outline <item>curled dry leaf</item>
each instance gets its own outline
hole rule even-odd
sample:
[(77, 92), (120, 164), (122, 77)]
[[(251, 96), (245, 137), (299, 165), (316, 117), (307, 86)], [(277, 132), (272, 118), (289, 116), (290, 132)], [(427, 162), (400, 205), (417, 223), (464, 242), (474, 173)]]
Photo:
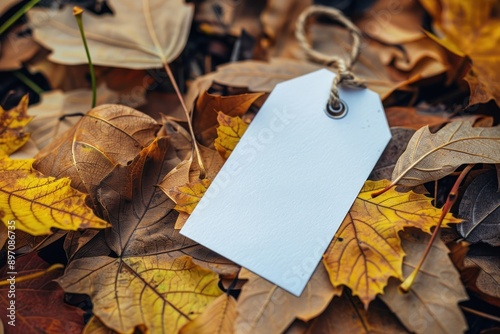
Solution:
[(429, 125), (431, 127), (444, 124), (450, 121), (450, 119), (445, 117), (428, 115), (420, 114), (416, 108), (410, 107), (390, 107), (385, 109), (385, 110), (389, 125), (392, 127), (403, 127), (412, 129), (417, 130), (425, 126)]
[(80, 121), (61, 137), (44, 148), (36, 157), (34, 167), (46, 175), (57, 177), (70, 177), (72, 187), (89, 194), (95, 200), (95, 188), (100, 182), (117, 164), (125, 165), (135, 158), (137, 154), (155, 138), (155, 134), (159, 127), (155, 120), (144, 114), (131, 108), (120, 105), (102, 105), (89, 111)]
[(436, 133), (431, 133), (428, 126), (417, 131), (409, 142), (406, 150), (399, 159), (392, 174), (392, 185), (416, 186), (426, 182), (440, 179), (456, 170), (461, 164), (471, 164), (484, 163), (499, 164), (500, 160), (500, 126), (488, 128), (474, 127), (467, 121), (460, 121), (448, 124)]
[[(145, 69), (162, 67), (176, 58), (184, 48), (190, 28), (193, 11), (193, 6), (187, 4), (182, 0), (139, 0), (135, 1), (112, 1), (111, 6), (115, 15), (109, 16), (97, 16), (88, 12), (84, 14), (85, 33), (93, 64), (115, 67), (124, 67), (134, 69)], [(45, 9), (31, 10), (29, 14), (31, 22), (45, 22), (34, 27), (34, 37), (40, 44), (54, 51), (49, 58), (55, 62), (70, 65), (87, 63), (86, 55), (75, 19), (70, 6), (66, 6), (61, 10), (49, 10)]]
[[(367, 181), (361, 191), (343, 222), (326, 252), (323, 261), (329, 274), (331, 282), (335, 286), (345, 285), (351, 289), (354, 296), (358, 296), (367, 310), (369, 304), (377, 295), (382, 293), (390, 277), (403, 278), (402, 266), (404, 253), (398, 233), (406, 227), (416, 227), (430, 234), (430, 229), (438, 223), (442, 211), (432, 206), (430, 198), (413, 192), (401, 193), (392, 188), (376, 198), (371, 198), (371, 193), (388, 185), (387, 179), (381, 181)], [(448, 213), (444, 220), (444, 224), (460, 222)]]
[(214, 145), (216, 149), (224, 159), (228, 159), (228, 158), (236, 146), (239, 142), (244, 133), (248, 127), (248, 124), (243, 121), (240, 117), (231, 117), (219, 111), (217, 118), (219, 125), (217, 128), (217, 133), (218, 135), (214, 142)]
[(31, 168), (32, 160), (11, 160), (7, 158), (0, 161), (0, 217), (7, 226), (9, 220), (16, 220), (16, 229), (23, 231), (35, 236), (49, 234), (52, 228), (67, 230), (75, 230), (85, 228), (105, 228), (109, 225), (94, 214), (92, 210), (85, 203), (85, 195), (69, 186), (71, 181), (67, 178), (57, 179), (53, 177), (46, 177)]
[[(400, 282), (392, 279), (381, 298), (398, 317), (403, 324), (411, 331), (417, 333), (462, 333), (467, 329), (467, 325), (458, 303), (469, 299), (460, 280), (459, 274), (448, 256), (448, 248), (438, 237), (434, 242), (430, 252), (408, 293), (404, 294), (398, 290)], [(429, 236), (415, 229), (401, 233), (403, 249), (406, 253), (403, 265), (403, 271), (405, 276), (409, 275), (418, 264), (430, 239)]]
[(464, 219), (465, 221), (457, 226), (459, 233), (468, 241), (472, 243), (483, 242), (487, 243), (493, 246), (500, 246), (500, 194), (498, 191), (498, 182), (495, 170), (482, 174), (475, 178), (466, 190), (460, 203), (459, 212), (459, 217)]
[(239, 278), (249, 280), (243, 287), (237, 302), (237, 310), (238, 314), (235, 326), (235, 331), (242, 334), (249, 333), (255, 334), (280, 333), (284, 331), (296, 318), (304, 321), (308, 321), (314, 318), (323, 312), (333, 297), (342, 293), (342, 288), (333, 288), (328, 280), (328, 276), (322, 264), (319, 264), (317, 268), (300, 297), (295, 296), (262, 278), (244, 269), (240, 273)]
[(0, 157), (9, 155), (13, 153), (23, 146), (29, 139), (29, 134), (24, 132), (25, 131), (25, 127), (33, 118), (27, 114), (28, 102), (28, 95), (25, 95), (16, 107), (6, 111), (0, 105)]
[(5, 37), (2, 36), (2, 40), (0, 44), (0, 71), (10, 71), (20, 69), (23, 67), (23, 63), (31, 58), (36, 54), (40, 47), (33, 39), (28, 24), (23, 24), (11, 28)]
[(82, 334), (117, 334), (117, 332), (111, 329), (106, 327), (96, 316), (92, 316), (92, 317), (87, 323), (84, 328), (82, 332)]
[[(83, 318), (83, 311), (79, 308), (64, 303), (64, 291), (53, 280), (63, 274), (60, 269), (47, 272), (40, 277), (25, 281), (19, 281), (20, 277), (47, 270), (51, 266), (42, 259), (34, 252), (17, 258), (15, 266), (17, 273), (17, 279), (15, 283), (15, 299), (8, 298), (10, 285), (6, 285), (0, 288), (0, 308), (7, 311), (11, 301), (15, 300), (15, 327), (7, 324), (12, 320), (8, 318), (9, 312), (0, 312), (0, 318), (7, 328), (6, 333), (38, 334), (43, 333), (60, 333), (77, 334), (81, 333), (84, 325)], [(0, 277), (4, 283), (11, 275), (7, 273), (11, 271), (6, 265), (0, 272)]]
[(234, 323), (237, 315), (236, 308), (236, 300), (231, 295), (223, 294), (210, 304), (200, 316), (182, 327), (179, 333), (182, 334), (230, 334), (234, 333)]

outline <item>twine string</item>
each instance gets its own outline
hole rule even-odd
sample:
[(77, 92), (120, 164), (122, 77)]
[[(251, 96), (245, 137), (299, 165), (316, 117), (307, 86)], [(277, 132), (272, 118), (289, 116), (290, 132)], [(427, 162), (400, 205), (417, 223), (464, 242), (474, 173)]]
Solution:
[[(324, 6), (315, 5), (309, 7), (299, 15), (296, 25), (295, 35), (301, 47), (306, 53), (309, 58), (315, 62), (334, 67), (338, 73), (332, 83), (329, 100), (328, 102), (331, 107), (337, 110), (341, 107), (341, 102), (338, 90), (339, 85), (343, 85), (356, 88), (365, 88), (364, 83), (352, 73), (351, 68), (359, 56), (361, 43), (361, 31), (347, 18), (339, 10)], [(309, 17), (320, 15), (328, 17), (344, 25), (349, 30), (352, 41), (352, 47), (350, 57), (346, 60), (335, 55), (328, 55), (315, 50), (307, 39), (306, 34), (306, 29)]]

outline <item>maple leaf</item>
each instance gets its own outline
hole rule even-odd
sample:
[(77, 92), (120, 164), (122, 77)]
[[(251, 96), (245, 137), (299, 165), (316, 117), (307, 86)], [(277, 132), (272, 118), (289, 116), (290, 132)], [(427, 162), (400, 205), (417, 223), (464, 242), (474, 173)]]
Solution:
[(333, 288), (329, 282), (327, 272), (323, 266), (319, 265), (299, 298), (247, 270), (243, 269), (240, 273), (239, 278), (249, 280), (243, 287), (237, 302), (237, 311), (238, 315), (235, 324), (236, 333), (281, 333), (297, 318), (304, 321), (308, 321), (321, 314), (335, 295), (339, 295), (343, 292), (341, 287)]
[(90, 294), (94, 307), (93, 312), (106, 326), (118, 332), (130, 333), (138, 326), (152, 333), (167, 333), (176, 332), (185, 324), (203, 312), (207, 305), (223, 293), (217, 288), (218, 275), (210, 269), (230, 278), (235, 276), (238, 269), (235, 265), (181, 235), (173, 227), (176, 217), (173, 203), (156, 184), (185, 158), (171, 143), (169, 138), (163, 137), (157, 139), (141, 151), (132, 163), (124, 166), (118, 165), (99, 185), (99, 202), (107, 219), (113, 225), (104, 235), (100, 233), (74, 253), (65, 274), (59, 281), (66, 292)]
[[(331, 282), (334, 286), (345, 285), (351, 289), (354, 296), (359, 296), (366, 309), (376, 295), (382, 293), (390, 277), (403, 278), (402, 266), (404, 254), (398, 232), (407, 227), (416, 227), (428, 233), (439, 221), (441, 210), (431, 206), (431, 199), (423, 195), (412, 192), (400, 193), (392, 189), (375, 198), (371, 198), (371, 193), (388, 185), (390, 181), (382, 180), (380, 181), (367, 181), (363, 187), (325, 254), (323, 261), (329, 273)], [(451, 214), (447, 214), (443, 223), (457, 223), (461, 221), (453, 218)]]
[[(113, 3), (113, 15), (108, 17), (104, 20), (99, 16), (89, 14), (85, 16), (85, 27), (86, 37), (93, 63), (99, 65), (136, 69), (145, 69), (161, 67), (175, 59), (184, 48), (189, 32), (194, 7), (181, 0), (143, 0), (129, 2), (119, 1)], [(62, 10), (52, 11), (50, 15), (50, 20), (47, 20), (47, 9), (29, 11), (29, 17), (36, 22), (44, 21), (46, 24), (34, 26), (34, 39), (53, 51), (49, 58), (57, 63), (68, 64), (86, 64), (87, 60), (78, 29), (70, 6), (66, 6)]]
[[(51, 333), (65, 333), (76, 334), (81, 333), (84, 325), (83, 320), (83, 311), (79, 308), (68, 305), (64, 303), (64, 291), (53, 280), (62, 274), (62, 270), (56, 270), (48, 272), (37, 278), (25, 281), (18, 281), (23, 276), (38, 273), (48, 269), (50, 265), (44, 261), (34, 252), (16, 259), (17, 280), (15, 284), (15, 299), (8, 298), (8, 293), (10, 290), (10, 285), (4, 286), (0, 288), (0, 305), (3, 311), (8, 309), (12, 300), (16, 301), (15, 320), (15, 327), (12, 327), (7, 323), (13, 319), (8, 317), (9, 311), (0, 313), (0, 318), (4, 323), (8, 329), (6, 333), (19, 333), (28, 334)], [(12, 275), (8, 273), (8, 268), (6, 265), (0, 272), (0, 276), (3, 283)]]
[(29, 139), (30, 135), (24, 132), (25, 127), (33, 118), (27, 114), (28, 102), (28, 95), (25, 95), (21, 100), (17, 106), (10, 110), (6, 111), (0, 105), (0, 157), (9, 155), (13, 153), (23, 146)]
[(0, 214), (2, 221), (6, 224), (11, 220), (16, 220), (16, 229), (35, 235), (51, 234), (51, 227), (66, 230), (75, 230), (83, 228), (106, 228), (108, 224), (96, 216), (93, 212), (85, 203), (86, 195), (70, 187), (71, 181), (67, 178), (57, 179), (53, 177), (46, 177), (31, 168), (32, 160), (11, 160), (7, 158), (0, 161), (0, 205), (1, 209)]
[(429, 32), (429, 36), (452, 52), (463, 57), (468, 56), (472, 62), (472, 68), (465, 77), (469, 84), (471, 95), (469, 104), (484, 103), (493, 98), (500, 107), (500, 72), (496, 70), (500, 65), (500, 60), (497, 56), (497, 49), (500, 42), (500, 19), (494, 17), (495, 1), (482, 1), (479, 5), (472, 1), (450, 0), (442, 0), (437, 3), (432, 0), (421, 0), (422, 4), (434, 19), (434, 24), (440, 33), (444, 34), (444, 38), (439, 38)]
[(183, 186), (174, 187), (173, 189), (169, 190), (167, 194), (176, 204), (175, 209), (180, 212), (191, 214), (196, 206), (203, 196), (209, 186), (211, 181), (207, 179), (202, 179), (187, 184)]
[(462, 164), (493, 163), (500, 163), (499, 151), (500, 153), (500, 126), (488, 128), (478, 127), (473, 127), (469, 121), (457, 121), (446, 125), (435, 134), (431, 133), (428, 126), (419, 129), (410, 140), (405, 151), (399, 158), (393, 172), (391, 185), (398, 184), (408, 186), (416, 186), (432, 180), (437, 180), (453, 172)]
[(224, 159), (228, 158), (240, 140), (246, 130), (249, 126), (239, 117), (233, 117), (226, 115), (222, 112), (218, 112), (217, 120), (219, 124), (219, 127), (217, 127), (217, 132), (218, 136), (215, 140), (214, 145), (216, 149), (221, 155)]
[[(400, 281), (391, 280), (381, 298), (398, 317), (409, 330), (416, 333), (462, 333), (468, 328), (458, 303), (469, 298), (462, 284), (458, 273), (448, 255), (448, 248), (438, 237), (432, 245), (429, 255), (418, 274), (408, 293), (400, 293), (399, 288)], [(406, 254), (403, 265), (403, 269), (405, 277), (409, 275), (418, 264), (430, 240), (430, 236), (414, 229), (401, 232), (402, 244)], [(414, 321), (419, 318), (423, 321)]]
[(121, 105), (101, 105), (89, 111), (80, 121), (61, 137), (44, 147), (36, 157), (34, 168), (47, 175), (58, 177), (70, 177), (72, 186), (82, 192), (90, 194), (91, 198), (95, 199), (95, 188), (104, 177), (118, 164), (124, 165), (135, 158), (137, 154), (155, 138), (155, 134), (159, 127), (158, 123), (150, 117), (134, 109)]
[(237, 316), (236, 307), (236, 300), (231, 296), (227, 294), (223, 294), (210, 304), (200, 316), (183, 326), (179, 332), (181, 334), (228, 334), (234, 332), (234, 322)]

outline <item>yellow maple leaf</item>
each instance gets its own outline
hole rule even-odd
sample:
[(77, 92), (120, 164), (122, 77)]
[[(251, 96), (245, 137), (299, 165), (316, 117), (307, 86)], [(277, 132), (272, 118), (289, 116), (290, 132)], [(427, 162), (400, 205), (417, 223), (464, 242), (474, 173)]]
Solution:
[[(407, 227), (416, 227), (427, 233), (431, 233), (431, 228), (438, 223), (442, 211), (431, 205), (431, 198), (412, 192), (402, 193), (398, 192), (393, 188), (376, 198), (372, 198), (371, 193), (384, 188), (390, 183), (387, 179), (380, 181), (367, 181), (361, 191), (343, 222), (324, 256), (323, 262), (329, 273), (331, 283), (335, 286), (344, 285), (350, 288), (354, 295), (358, 295), (366, 309), (376, 295), (382, 293), (390, 276), (403, 279), (402, 267), (404, 254), (398, 232)], [(461, 222), (450, 214), (445, 217), (443, 224)]]
[(219, 126), (217, 130), (218, 137), (214, 140), (214, 145), (216, 149), (224, 159), (228, 158), (240, 140), (246, 130), (248, 126), (239, 116), (235, 117), (228, 116), (223, 113), (219, 111), (218, 114), (217, 119)]
[(24, 132), (24, 128), (33, 118), (27, 115), (28, 101), (28, 95), (25, 95), (16, 107), (7, 111), (0, 106), (0, 156), (7, 156), (13, 153), (23, 146), (29, 139), (30, 135)]
[(191, 214), (196, 206), (203, 196), (209, 186), (211, 182), (209, 179), (202, 179), (187, 184), (183, 186), (177, 186), (167, 191), (166, 194), (176, 203), (175, 210), (186, 213)]
[(465, 77), (469, 84), (471, 92), (470, 104), (483, 103), (493, 98), (500, 107), (500, 71), (494, 69), (500, 68), (500, 58), (498, 54), (498, 46), (500, 42), (500, 19), (494, 17), (495, 7), (495, 1), (487, 0), (474, 1), (454, 0), (421, 0), (422, 4), (434, 19), (434, 26), (444, 38), (439, 38), (432, 34), (428, 34), (431, 38), (452, 52), (462, 57), (468, 56), (472, 61), (472, 68)]
[(16, 228), (35, 236), (49, 234), (51, 233), (51, 227), (66, 230), (75, 230), (85, 228), (106, 228), (108, 223), (97, 217), (85, 203), (85, 195), (70, 187), (70, 178), (57, 179), (53, 177), (45, 177), (30, 167), (34, 160), (13, 160), (5, 158), (0, 161), (0, 218), (6, 225), (12, 220), (16, 222)]

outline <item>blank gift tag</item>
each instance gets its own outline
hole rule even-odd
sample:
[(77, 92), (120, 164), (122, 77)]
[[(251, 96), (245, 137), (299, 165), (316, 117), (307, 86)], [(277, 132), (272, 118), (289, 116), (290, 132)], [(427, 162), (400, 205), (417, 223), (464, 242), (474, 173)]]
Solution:
[(350, 208), (372, 169), (382, 153), (391, 136), (380, 99), (377, 94), (367, 89), (339, 89), (340, 96), (347, 106), (348, 114), (340, 119), (332, 119), (325, 112), (334, 73), (324, 69), (278, 84), (274, 89), (252, 122), (237, 146), (218, 174), (182, 229), (181, 233), (257, 274), (297, 296), (301, 294), (326, 249)]

